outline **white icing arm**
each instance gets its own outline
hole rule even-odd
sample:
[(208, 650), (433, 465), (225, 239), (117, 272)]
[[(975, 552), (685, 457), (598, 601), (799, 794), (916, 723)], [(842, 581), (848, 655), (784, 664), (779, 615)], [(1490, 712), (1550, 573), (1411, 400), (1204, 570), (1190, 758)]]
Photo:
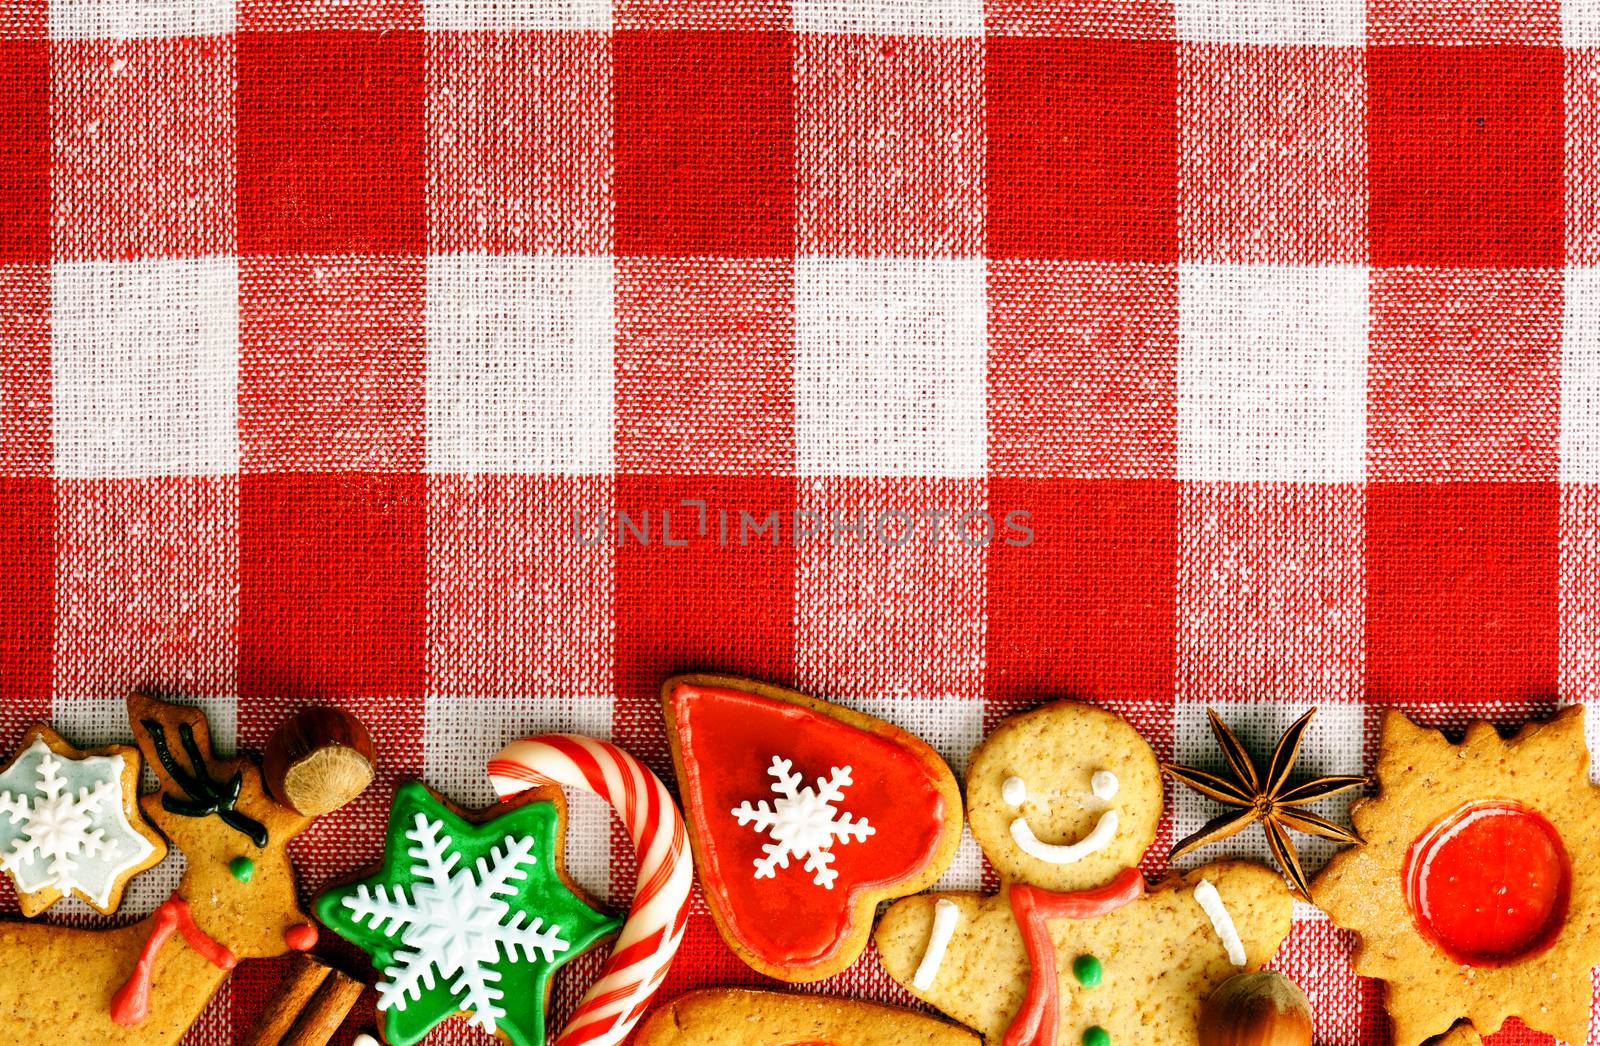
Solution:
[(1215, 886), (1207, 879), (1203, 879), (1194, 887), (1193, 895), (1211, 921), (1214, 930), (1224, 946), (1229, 960), (1236, 968), (1247, 965), (1247, 956), (1241, 939), (1226, 907)]
[(1096, 853), (1111, 843), (1118, 828), (1118, 813), (1114, 810), (1107, 810), (1102, 814), (1093, 830), (1076, 843), (1061, 845), (1044, 843), (1036, 837), (1025, 818), (1018, 817), (1010, 824), (1010, 834), (1018, 847), (1031, 856), (1052, 864), (1065, 864), (1074, 863)]
[(959, 922), (960, 914), (958, 906), (948, 899), (939, 899), (936, 903), (932, 928), (925, 952), (912, 980), (913, 987), (924, 992), (931, 989)]

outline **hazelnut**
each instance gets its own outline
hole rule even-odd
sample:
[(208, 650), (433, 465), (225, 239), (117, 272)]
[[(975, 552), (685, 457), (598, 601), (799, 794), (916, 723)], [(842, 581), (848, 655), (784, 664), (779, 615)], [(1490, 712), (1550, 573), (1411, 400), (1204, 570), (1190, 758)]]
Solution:
[(1199, 1046), (1310, 1046), (1312, 1039), (1312, 1019), (1308, 1002), (1300, 988), (1275, 970), (1237, 974), (1220, 985), (1202, 1005), (1199, 1023)]
[(374, 780), (376, 758), (374, 744), (365, 726), (351, 714), (327, 707), (308, 707), (287, 720), (276, 730), (263, 752), (263, 772), (269, 792), (280, 802), (305, 816), (316, 816), (341, 807), (365, 790)]

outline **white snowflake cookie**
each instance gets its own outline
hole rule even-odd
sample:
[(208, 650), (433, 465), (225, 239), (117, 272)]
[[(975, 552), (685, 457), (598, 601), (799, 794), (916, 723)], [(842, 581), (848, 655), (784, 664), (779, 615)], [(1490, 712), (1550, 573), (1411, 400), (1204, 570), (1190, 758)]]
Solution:
[(76, 895), (103, 913), (115, 912), (128, 878), (160, 861), (167, 851), (164, 841), (144, 821), (137, 808), (138, 750), (126, 745), (91, 751), (78, 751), (46, 727), (36, 726), (28, 732), (23, 749), (0, 776), (0, 868), (13, 878), (25, 916), (39, 913), (67, 894)]
[(500, 1035), (514, 1046), (542, 1046), (546, 1041), (544, 1008), (552, 972), (618, 928), (619, 921), (602, 913), (571, 888), (559, 866), (565, 813), (559, 794), (495, 811), (482, 824), (467, 821), (419, 782), (405, 782), (397, 789), (386, 838), (384, 862), (375, 873), (320, 896), (317, 911), (326, 926), (367, 952), (379, 973), (378, 1002), (386, 1042), (415, 1043), (443, 1020), (461, 1013), (473, 1027)]

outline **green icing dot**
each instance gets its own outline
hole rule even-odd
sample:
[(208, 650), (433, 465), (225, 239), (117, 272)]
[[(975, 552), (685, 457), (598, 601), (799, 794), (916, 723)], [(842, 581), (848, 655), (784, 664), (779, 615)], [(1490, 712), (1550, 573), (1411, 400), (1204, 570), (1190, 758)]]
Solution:
[(253, 877), (254, 863), (251, 859), (245, 856), (240, 856), (233, 859), (229, 865), (229, 870), (235, 879), (242, 883), (249, 883)]
[(1111, 1040), (1109, 1033), (1101, 1026), (1091, 1026), (1082, 1035), (1083, 1046), (1110, 1046)]
[(1074, 960), (1072, 968), (1075, 977), (1082, 986), (1092, 988), (1098, 986), (1102, 980), (1103, 971), (1101, 962), (1093, 955), (1084, 954), (1079, 956)]

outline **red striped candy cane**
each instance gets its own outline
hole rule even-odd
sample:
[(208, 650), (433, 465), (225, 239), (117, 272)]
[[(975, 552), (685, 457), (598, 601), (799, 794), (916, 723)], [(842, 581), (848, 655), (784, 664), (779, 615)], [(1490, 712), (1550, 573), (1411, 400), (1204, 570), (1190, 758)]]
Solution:
[(628, 917), (599, 978), (584, 996), (554, 1046), (614, 1046), (621, 1043), (645, 1011), (681, 943), (687, 919), (693, 872), (684, 820), (661, 779), (631, 755), (608, 742), (571, 734), (550, 734), (511, 743), (489, 762), (488, 774), (502, 800), (532, 787), (551, 783), (587, 790), (605, 799), (620, 816), (637, 850), (639, 882)]

